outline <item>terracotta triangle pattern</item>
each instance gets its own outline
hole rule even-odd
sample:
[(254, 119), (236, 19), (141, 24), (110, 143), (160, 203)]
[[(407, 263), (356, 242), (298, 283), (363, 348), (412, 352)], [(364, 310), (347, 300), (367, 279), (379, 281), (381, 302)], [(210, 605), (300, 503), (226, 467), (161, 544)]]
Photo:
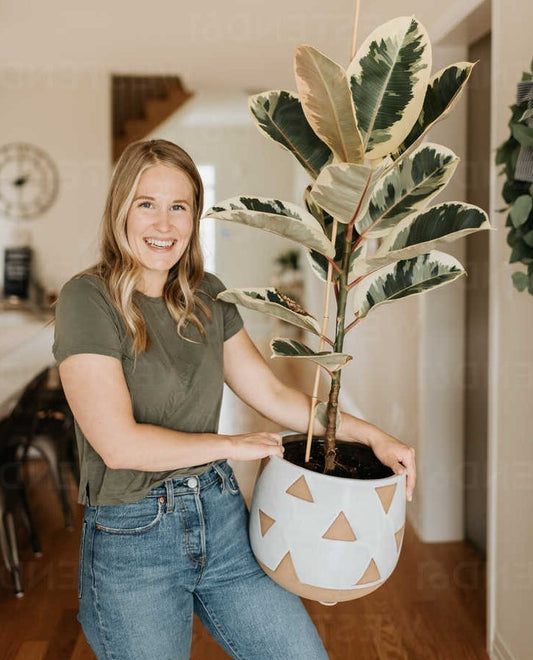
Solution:
[(267, 575), (286, 588), (303, 597), (315, 600), (334, 603), (340, 601), (350, 600), (354, 598), (359, 598), (376, 590), (380, 585), (379, 583), (368, 587), (357, 587), (350, 589), (334, 589), (318, 587), (301, 582), (298, 577), (293, 563), (290, 551), (288, 551), (273, 571), (259, 561), (259, 563)]
[(357, 583), (357, 585), (361, 585), (376, 581), (381, 579), (378, 567), (372, 558), (364, 574)]
[(261, 534), (264, 538), (265, 535), (276, 521), (265, 513), (259, 508), (259, 518), (260, 524)]
[(306, 501), (310, 502), (314, 502), (313, 498), (304, 475), (301, 475), (286, 491), (286, 493), (293, 496)]
[(332, 540), (348, 541), (350, 542), (357, 541), (356, 536), (346, 516), (343, 511), (341, 511), (330, 526), (327, 531), (323, 534), (322, 538)]
[(398, 553), (400, 549), (402, 543), (404, 532), (405, 526), (402, 526), (395, 534), (395, 539)]
[(392, 484), (388, 486), (376, 487), (375, 490), (380, 500), (386, 514), (387, 514), (390, 508), (395, 492), (396, 492), (397, 484)]

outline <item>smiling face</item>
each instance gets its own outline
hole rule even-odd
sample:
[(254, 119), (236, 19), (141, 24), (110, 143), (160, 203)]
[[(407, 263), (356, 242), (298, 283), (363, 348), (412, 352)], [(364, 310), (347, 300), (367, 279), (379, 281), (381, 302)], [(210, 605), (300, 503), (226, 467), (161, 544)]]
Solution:
[(161, 296), (169, 271), (179, 260), (186, 250), (192, 235), (194, 223), (194, 194), (192, 184), (187, 174), (179, 169), (160, 164), (156, 164), (145, 170), (140, 177), (133, 201), (127, 216), (126, 225), (126, 233), (129, 246), (143, 268), (141, 292), (151, 296)]

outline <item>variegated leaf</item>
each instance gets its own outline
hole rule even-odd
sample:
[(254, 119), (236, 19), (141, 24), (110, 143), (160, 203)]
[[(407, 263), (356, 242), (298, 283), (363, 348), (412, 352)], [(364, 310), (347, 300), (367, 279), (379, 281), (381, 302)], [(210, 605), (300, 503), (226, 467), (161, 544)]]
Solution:
[(372, 258), (385, 263), (390, 263), (399, 259), (405, 259), (430, 250), (440, 242), (450, 242), (477, 231), (491, 228), (487, 214), (480, 208), (463, 202), (447, 202), (435, 206), (420, 213), (416, 213), (406, 217), (389, 233)]
[(325, 167), (313, 185), (310, 194), (311, 198), (331, 215), (343, 223), (349, 223), (357, 215), (365, 214), (371, 195), (371, 191), (387, 167), (393, 162), (386, 159), (374, 169), (365, 165), (345, 163), (333, 164)]
[[(327, 282), (329, 261), (322, 255), (314, 251), (307, 251), (307, 257), (313, 271), (321, 281)], [(354, 274), (359, 264), (365, 260), (368, 245), (368, 241), (362, 241), (355, 250), (353, 250), (350, 256), (350, 262), (348, 278), (353, 280), (356, 275)], [(342, 256), (344, 247), (346, 226), (339, 223), (336, 241), (336, 252), (335, 261), (340, 269), (342, 266)], [(358, 235), (355, 231), (352, 238), (352, 244), (358, 239)], [(325, 229), (329, 238), (331, 238), (331, 230), (329, 226)], [(335, 271), (332, 275), (336, 276)]]
[(343, 353), (323, 352), (318, 352), (314, 351), (306, 345), (298, 341), (292, 339), (274, 338), (271, 343), (273, 354), (271, 357), (284, 357), (306, 359), (318, 364), (329, 372), (333, 372), (338, 370), (345, 366), (348, 361), (352, 359), (351, 355)]
[(361, 136), (358, 129), (348, 79), (342, 67), (311, 46), (304, 45), (296, 47), (295, 60), (295, 72), (300, 101), (307, 120), (314, 131), (330, 148), (337, 160), (344, 162), (361, 163), (364, 158)]
[(432, 251), (423, 255), (391, 264), (368, 275), (358, 284), (354, 288), (354, 311), (357, 318), (363, 318), (372, 310), (383, 304), (412, 295), (420, 294), (448, 283), (466, 273), (460, 263), (453, 256), (437, 251)]
[(207, 211), (206, 216), (235, 222), (267, 231), (294, 241), (308, 248), (313, 249), (327, 256), (333, 256), (334, 251), (317, 220), (308, 212), (292, 203), (273, 199), (239, 196), (220, 202)]
[(471, 74), (474, 64), (467, 62), (458, 62), (439, 71), (431, 77), (426, 92), (422, 111), (407, 137), (399, 147), (395, 155), (395, 159), (401, 154), (413, 148), (436, 123), (448, 116), (462, 93)]
[(449, 149), (440, 145), (428, 143), (421, 146), (396, 164), (379, 182), (374, 188), (365, 214), (357, 221), (355, 226), (360, 235), (366, 231), (366, 236), (379, 237), (384, 235), (404, 217), (427, 206), (431, 200), (442, 190), (451, 178), (459, 161), (458, 157)]
[(373, 160), (394, 152), (409, 134), (421, 111), (431, 69), (431, 46), (425, 28), (413, 17), (399, 17), (379, 26), (362, 44), (347, 71), (350, 81), (359, 129), (363, 137), (363, 143), (367, 157)]
[(305, 206), (308, 211), (319, 223), (325, 233), (327, 233), (327, 229), (333, 222), (333, 218), (312, 199), (311, 192), (312, 185), (310, 183), (306, 188), (303, 194)]
[[(328, 259), (321, 254), (313, 250), (308, 250), (307, 255), (308, 259), (313, 271), (322, 281), (326, 282), (329, 265)], [(345, 234), (345, 226), (338, 222), (335, 246), (335, 254), (334, 261), (341, 269)], [(331, 243), (332, 235), (333, 219), (327, 214), (325, 232)]]
[(350, 257), (350, 269), (348, 275), (348, 280), (349, 282), (353, 280), (357, 277), (368, 271), (366, 266), (367, 262), (368, 242), (367, 240), (363, 240), (353, 252)]
[(314, 317), (309, 314), (296, 302), (273, 288), (248, 289), (235, 288), (226, 290), (218, 294), (217, 299), (241, 305), (246, 308), (273, 316), (320, 336), (320, 326)]
[(312, 178), (316, 178), (324, 165), (332, 159), (332, 153), (328, 146), (322, 142), (309, 125), (302, 108), (299, 98), (293, 93), (282, 90), (273, 90), (252, 96), (249, 100), (249, 108), (259, 129), (267, 136), (292, 153), (306, 170)]

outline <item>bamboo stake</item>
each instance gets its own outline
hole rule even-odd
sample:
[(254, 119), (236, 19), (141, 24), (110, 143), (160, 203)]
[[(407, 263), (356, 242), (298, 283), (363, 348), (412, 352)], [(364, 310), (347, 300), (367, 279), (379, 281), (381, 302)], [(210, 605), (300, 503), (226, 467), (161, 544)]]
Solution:
[[(320, 371), (321, 367), (317, 364), (315, 375), (308, 428), (305, 458), (306, 464), (310, 458), (311, 445), (314, 423), (314, 417), (318, 399), (318, 392), (320, 376)], [(329, 309), (333, 267), (330, 261), (328, 265), (326, 291), (326, 295), (321, 332), (321, 337), (319, 347), (319, 352), (323, 351), (325, 342), (324, 337), (326, 336), (329, 319)], [(338, 226), (338, 220), (334, 218), (332, 230), (332, 243), (335, 248)]]
[[(318, 392), (320, 377), (320, 371), (321, 367), (317, 365), (315, 375), (309, 420), (307, 438), (305, 458), (305, 464), (310, 460), (310, 455), (313, 432), (315, 412), (318, 400)], [(321, 336), (319, 348), (319, 352), (323, 350), (325, 343), (323, 337), (326, 336), (329, 317), (330, 294), (332, 281), (333, 269), (331, 262), (328, 265), (326, 289), (326, 295), (321, 332)], [(354, 58), (356, 51), (357, 28), (358, 26), (360, 6), (360, 0), (355, 0), (355, 7), (353, 31), (351, 50), (350, 61)], [(338, 223), (337, 219), (334, 219), (332, 230), (332, 235), (331, 242), (335, 249), (337, 235)]]
[(357, 30), (359, 19), (360, 4), (360, 0), (356, 0), (355, 4), (354, 23), (352, 41), (352, 46), (351, 50), (350, 63), (355, 56), (356, 52), (356, 48)]

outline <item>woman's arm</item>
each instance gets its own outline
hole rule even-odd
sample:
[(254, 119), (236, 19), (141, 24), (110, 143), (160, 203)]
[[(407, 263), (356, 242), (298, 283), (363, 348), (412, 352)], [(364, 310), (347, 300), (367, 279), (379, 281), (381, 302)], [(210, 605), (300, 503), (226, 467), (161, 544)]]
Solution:
[[(306, 395), (283, 384), (273, 373), (243, 328), (224, 343), (224, 366), (225, 380), (238, 397), (261, 414), (288, 429), (300, 432), (307, 432), (311, 398)], [(356, 441), (369, 445), (380, 460), (398, 474), (407, 473), (407, 499), (411, 500), (416, 478), (416, 468), (413, 448), (408, 446), (382, 431), (374, 425), (346, 413), (341, 413), (341, 424), (337, 431), (337, 438), (341, 440)], [(315, 421), (314, 434), (324, 433), (325, 428)]]
[(86, 438), (108, 467), (116, 469), (131, 469), (147, 471), (163, 471), (198, 465), (226, 458), (237, 460), (252, 460), (273, 454), (281, 455), (280, 436), (274, 433), (256, 433), (232, 435), (182, 433), (154, 425), (137, 423), (134, 419), (131, 400), (120, 361), (113, 357), (88, 353), (69, 356), (60, 363), (59, 370), (63, 387), (73, 414)]

